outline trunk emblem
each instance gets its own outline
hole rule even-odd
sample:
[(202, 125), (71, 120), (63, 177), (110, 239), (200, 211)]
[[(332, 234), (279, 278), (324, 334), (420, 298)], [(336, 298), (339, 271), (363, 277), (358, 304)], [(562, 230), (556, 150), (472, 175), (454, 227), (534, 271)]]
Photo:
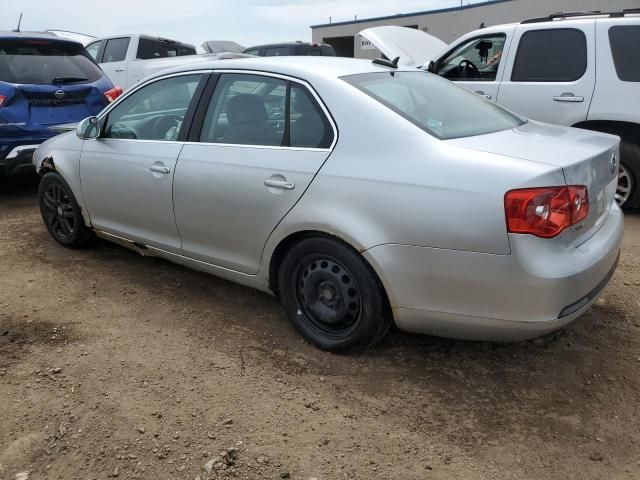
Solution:
[(57, 90), (54, 94), (54, 95), (57, 99), (61, 99), (65, 97), (65, 92), (62, 90)]
[(616, 153), (614, 152), (611, 157), (610, 170), (611, 175), (614, 175), (616, 170), (616, 166), (617, 162)]

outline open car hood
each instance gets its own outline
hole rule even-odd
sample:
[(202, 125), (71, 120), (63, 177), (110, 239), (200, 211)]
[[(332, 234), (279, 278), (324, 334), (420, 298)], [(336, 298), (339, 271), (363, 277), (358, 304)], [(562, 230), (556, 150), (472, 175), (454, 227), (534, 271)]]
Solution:
[(436, 59), (445, 51), (447, 44), (439, 39), (422, 31), (413, 28), (394, 26), (381, 26), (363, 30), (358, 34), (370, 42), (388, 58), (391, 60), (400, 57), (399, 65), (421, 67), (425, 65), (432, 60)]

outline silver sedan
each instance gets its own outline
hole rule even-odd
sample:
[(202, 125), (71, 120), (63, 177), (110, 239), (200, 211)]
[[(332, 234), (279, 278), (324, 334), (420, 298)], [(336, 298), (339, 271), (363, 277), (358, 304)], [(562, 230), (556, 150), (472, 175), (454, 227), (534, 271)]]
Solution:
[(333, 351), (358, 351), (380, 340), (394, 323), (403, 330), (456, 338), (509, 341), (531, 338), (559, 329), (588, 310), (617, 268), (624, 219), (614, 200), (618, 172), (619, 138), (609, 135), (527, 121), (431, 73), (398, 67), (393, 62), (304, 57), (191, 62), (143, 81), (95, 117), (41, 145), (33, 157), (41, 179), (39, 198), (44, 223), (56, 242), (71, 248), (83, 247), (96, 235), (149, 255), (157, 256), (277, 295), (297, 330), (320, 348)]

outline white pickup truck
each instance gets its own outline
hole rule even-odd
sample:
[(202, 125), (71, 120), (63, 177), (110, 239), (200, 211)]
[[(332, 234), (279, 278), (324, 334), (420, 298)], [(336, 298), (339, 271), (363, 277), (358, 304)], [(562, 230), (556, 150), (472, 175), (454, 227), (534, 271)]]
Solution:
[(87, 45), (86, 50), (96, 61), (114, 84), (126, 90), (147, 76), (160, 70), (168, 67), (166, 60), (196, 54), (196, 47), (169, 39), (141, 34), (133, 35), (121, 35), (99, 39)]
[(535, 120), (615, 134), (621, 137), (621, 160), (616, 201), (626, 209), (640, 207), (640, 58), (637, 53), (640, 42), (640, 8), (619, 12), (558, 13), (544, 18), (529, 19), (517, 24), (498, 25), (470, 32), (449, 45), (419, 30), (394, 26), (374, 27), (359, 33), (390, 59), (396, 59), (402, 65), (421, 66), (517, 113)]

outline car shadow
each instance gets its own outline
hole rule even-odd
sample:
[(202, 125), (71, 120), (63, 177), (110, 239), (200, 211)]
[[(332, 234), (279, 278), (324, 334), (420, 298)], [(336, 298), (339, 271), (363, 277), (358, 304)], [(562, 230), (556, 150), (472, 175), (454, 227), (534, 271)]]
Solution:
[(0, 174), (0, 207), (14, 207), (33, 206), (37, 201), (37, 192), (40, 178), (34, 171), (24, 171), (10, 176)]

